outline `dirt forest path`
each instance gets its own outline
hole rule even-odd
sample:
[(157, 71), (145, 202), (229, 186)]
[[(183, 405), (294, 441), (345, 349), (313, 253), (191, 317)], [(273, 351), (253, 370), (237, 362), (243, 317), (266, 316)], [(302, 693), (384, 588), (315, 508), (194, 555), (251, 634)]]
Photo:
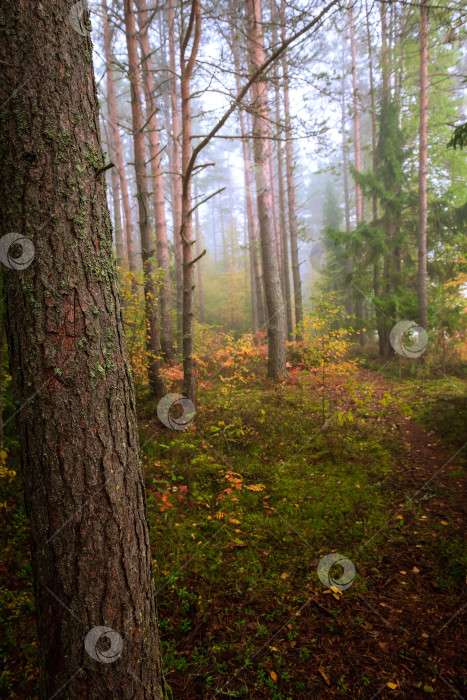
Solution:
[[(275, 600), (271, 591), (256, 601), (254, 590), (265, 591), (265, 575), (260, 574), (256, 585), (246, 591), (240, 568), (238, 582), (244, 598), (243, 611), (235, 611), (235, 595), (226, 580), (209, 589), (210, 616), (197, 615), (190, 636), (177, 635), (177, 650), (182, 659), (197, 653), (204, 646), (218, 651), (225, 644), (225, 668), (217, 671), (209, 690), (204, 674), (214, 674), (211, 654), (186, 674), (175, 671), (168, 676), (176, 697), (199, 698), (245, 697), (254, 700), (319, 700), (345, 697), (372, 700), (379, 698), (464, 698), (465, 684), (461, 671), (465, 654), (461, 631), (466, 609), (464, 575), (461, 563), (465, 513), (460, 465), (467, 455), (461, 444), (448, 443), (438, 431), (425, 429), (408, 408), (420, 402), (433, 386), (390, 379), (381, 372), (352, 367), (350, 374), (329, 371), (324, 382), (326, 428), (314, 430), (321, 423), (322, 369), (292, 374), (282, 388), (265, 385), (263, 404), (271, 421), (277, 410), (276, 444), (270, 433), (259, 431), (258, 446), (268, 458), (271, 443), (277, 445), (276, 459), (268, 459), (262, 478), (289, 460), (300, 440), (294, 442), (289, 429), (291, 422), (310, 422), (308, 445), (322, 432), (322, 443), (306, 453), (295, 451), (316, 472), (332, 466), (336, 448), (345, 463), (346, 444), (373, 439), (383, 445), (389, 460), (374, 490), (381, 527), (365, 522), (373, 495), (361, 485), (361, 503), (365, 526), (354, 547), (343, 550), (356, 566), (356, 580), (349, 590), (334, 593), (322, 585), (316, 573), (319, 558), (315, 558), (299, 572), (292, 550), (297, 550), (306, 561), (309, 549), (301, 550), (301, 535), (315, 543), (300, 505), (309, 494), (305, 468), (303, 482), (296, 487), (297, 521), (282, 534), (291, 539), (290, 552), (291, 569), (283, 568), (291, 587)], [(232, 398), (231, 413), (246, 411), (246, 422), (252, 421), (255, 386)], [(252, 556), (264, 561), (263, 555), (282, 556), (270, 544), (255, 547), (254, 541), (239, 546), (252, 549)], [(182, 584), (202, 594), (203, 572), (189, 572)], [(249, 641), (252, 663), (240, 665), (233, 657)], [(229, 549), (223, 561), (226, 571), (235, 567), (237, 555)], [(236, 453), (237, 463), (229, 452), (229, 463), (240, 472), (245, 468), (240, 449)], [(329, 530), (328, 546), (340, 546), (342, 532)], [(352, 422), (339, 426), (338, 413), (353, 412)], [(313, 455), (328, 454), (332, 455), (323, 467)], [(336, 466), (337, 479), (345, 478), (347, 467)], [(170, 615), (174, 607), (167, 605), (161, 612)], [(288, 494), (278, 487), (277, 500)], [(336, 497), (336, 509), (347, 505)], [(221, 417), (227, 423), (234, 419), (227, 413)], [(203, 430), (205, 417), (201, 416), (198, 430)], [(364, 421), (361, 431), (356, 423), (361, 416)], [(365, 458), (366, 442), (362, 442), (361, 455)], [(234, 632), (237, 622), (245, 632)], [(264, 636), (257, 632), (264, 621)], [(314, 419), (306, 411), (314, 406)], [(444, 400), (442, 390), (434, 398)], [(331, 481), (331, 490), (341, 481)]]
[[(387, 481), (387, 489), (391, 496), (386, 531), (380, 534), (381, 565), (358, 568), (358, 574), (366, 578), (367, 588), (364, 595), (340, 599), (341, 612), (338, 619), (339, 644), (329, 644), (329, 634), (326, 630), (328, 610), (334, 606), (321, 602), (325, 596), (320, 596), (321, 624), (313, 623), (308, 632), (318, 639), (318, 653), (313, 659), (308, 697), (353, 697), (351, 688), (332, 689), (328, 668), (335, 679), (343, 675), (350, 664), (355, 674), (364, 677), (368, 669), (379, 666), (382, 686), (360, 697), (443, 698), (461, 698), (464, 686), (460, 671), (466, 654), (461, 632), (467, 606), (463, 584), (456, 592), (449, 592), (437, 582), (451, 565), (450, 544), (458, 548), (465, 531), (465, 483), (458, 474), (460, 459), (465, 458), (465, 447), (456, 448), (444, 443), (435, 432), (425, 430), (414, 418), (405, 416), (395, 407), (390, 407), (385, 421), (387, 430), (399, 436), (406, 450), (400, 461), (396, 459)], [(360, 370), (359, 383), (372, 385), (374, 399), (381, 401), (387, 392), (397, 397), (399, 384), (376, 372)], [(329, 396), (340, 395), (344, 383), (336, 380), (328, 390)], [(321, 679), (324, 691), (317, 693), (316, 682)]]

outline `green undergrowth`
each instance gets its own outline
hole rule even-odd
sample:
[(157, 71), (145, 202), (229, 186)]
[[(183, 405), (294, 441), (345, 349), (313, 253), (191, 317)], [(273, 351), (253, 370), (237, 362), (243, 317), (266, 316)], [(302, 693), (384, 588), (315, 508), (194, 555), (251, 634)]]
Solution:
[[(408, 447), (401, 437), (400, 422), (415, 417), (428, 429), (437, 428), (446, 442), (459, 445), (463, 387), (460, 380), (400, 381), (377, 400), (369, 383), (341, 378), (333, 388), (326, 387), (324, 407), (317, 377), (305, 375), (296, 383), (273, 385), (252, 376), (246, 386), (213, 385), (201, 389), (194, 423), (186, 432), (164, 429), (156, 418), (156, 401), (140, 401), (140, 424), (162, 648), (166, 677), (176, 696), (183, 678), (191, 684), (191, 697), (207, 697), (219, 690), (218, 697), (286, 698), (307, 697), (305, 672), (319, 645), (341, 643), (343, 599), (356, 600), (359, 595), (370, 595), (375, 584), (383, 582), (388, 552), (405, 551), (408, 536), (418, 532), (424, 553), (437, 563), (432, 581), (448, 595), (456, 593), (465, 575), (461, 538), (443, 523), (443, 515), (431, 520), (427, 536), (426, 505), (448, 497), (443, 486), (435, 481), (419, 500), (404, 502), (402, 481), (408, 461)], [(4, 632), (0, 641), (0, 696), (34, 698), (37, 690), (37, 662), (27, 528), (18, 476), (2, 479), (2, 529), (0, 619)], [(357, 573), (353, 585), (341, 595), (326, 588), (317, 576), (318, 561), (334, 551), (353, 561)], [(308, 624), (325, 624), (325, 640), (318, 632), (304, 639), (297, 611), (314, 596), (328, 609), (326, 615), (311, 605), (307, 613)], [(364, 674), (358, 687), (353, 683), (354, 697), (365, 697), (370, 680)], [(415, 592), (416, 580), (405, 580), (400, 592), (403, 598)], [(277, 629), (287, 644), (288, 658), (280, 652), (281, 644), (270, 637)], [(341, 677), (336, 691), (345, 696), (350, 679)], [(355, 611), (350, 624), (357, 627), (364, 623)], [(402, 515), (394, 519), (394, 509), (403, 504)], [(227, 682), (240, 669), (244, 669), (233, 684)], [(332, 572), (337, 580), (342, 570), (336, 565)], [(14, 449), (8, 457), (7, 463), (16, 459)]]
[[(379, 565), (387, 547), (404, 546), (405, 534), (422, 511), (418, 503), (406, 503), (403, 517), (388, 523), (388, 511), (394, 504), (395, 492), (391, 480), (407, 461), (407, 448), (389, 414), (393, 404), (407, 414), (412, 412), (403, 396), (386, 394), (382, 401), (372, 400), (369, 386), (353, 384), (352, 410), (336, 411), (323, 430), (321, 398), (307, 386), (288, 386), (215, 390), (203, 393), (193, 426), (184, 432), (157, 430), (157, 436), (151, 437), (155, 424), (146, 410), (142, 428), (146, 477), (163, 650), (167, 672), (195, 677), (205, 690), (218, 688), (227, 675), (244, 666), (273, 630), (313, 594), (323, 595), (326, 589), (316, 575), (319, 559), (334, 551), (353, 561), (357, 572), (355, 583), (344, 595), (357, 596), (373, 585), (364, 572)], [(272, 697), (289, 697), (278, 692), (267, 668), (280, 668), (281, 661), (265, 650), (255, 670), (256, 686)], [(457, 586), (457, 572), (445, 569), (441, 582), (446, 588)], [(304, 664), (312, 648), (297, 650), (297, 663)], [(331, 616), (339, 617), (338, 603)], [(281, 678), (287, 677), (287, 668), (282, 668)], [(293, 639), (293, 626), (287, 633)], [(294, 694), (300, 687), (291, 685)]]

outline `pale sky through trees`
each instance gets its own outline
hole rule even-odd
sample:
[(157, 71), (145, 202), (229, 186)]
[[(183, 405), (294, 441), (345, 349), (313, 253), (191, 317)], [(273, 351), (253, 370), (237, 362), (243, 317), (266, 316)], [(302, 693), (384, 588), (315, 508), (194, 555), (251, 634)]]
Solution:
[[(336, 183), (341, 207), (343, 203), (339, 183), (342, 177), (341, 140), (341, 117), (342, 72), (346, 77), (346, 111), (348, 148), (351, 153), (353, 140), (350, 52), (346, 17), (334, 9), (321, 24), (296, 42), (288, 51), (291, 67), (291, 112), (295, 157), (295, 173), (302, 234), (308, 242), (300, 242), (301, 274), (309, 273), (308, 256), (312, 241), (319, 238), (322, 225), (321, 202), (326, 176), (319, 175), (324, 171), (329, 171)], [(231, 52), (227, 40), (231, 31), (226, 21), (209, 6), (204, 9), (201, 44), (196, 63), (192, 86), (193, 102), (193, 134), (205, 135), (225, 111), (236, 93)], [(235, 112), (200, 157), (199, 164), (210, 162), (216, 164), (203, 170), (198, 177), (201, 183), (206, 177), (214, 192), (217, 179), (234, 193), (234, 214), (240, 242), (242, 241), (244, 220), (243, 163), (238, 119)], [(365, 6), (360, 2), (356, 7), (357, 75), (361, 112), (363, 141), (367, 144), (370, 127), (367, 36)], [(458, 27), (454, 36), (458, 53), (456, 64), (446, 65), (446, 73), (453, 76), (449, 93), (458, 105), (458, 122), (467, 115), (467, 88), (461, 83), (467, 62), (467, 45), (459, 41), (463, 27)], [(92, 3), (94, 58), (98, 85), (105, 85), (105, 73), (102, 60), (101, 8)], [(120, 121), (125, 144), (126, 162), (132, 162), (129, 129), (128, 80), (116, 82), (119, 96)], [(160, 45), (159, 22), (154, 22), (149, 30), (157, 86), (165, 82), (167, 73), (162, 66), (160, 54), (167, 51), (167, 39)], [(228, 201), (228, 191), (200, 207), (201, 228), (208, 233), (212, 225), (211, 206), (218, 209)], [(379, 4), (371, 3), (369, 7), (372, 38), (377, 53), (380, 42), (379, 19)], [(127, 64), (125, 44), (120, 22), (114, 42), (114, 55), (123, 67)], [(266, 24), (266, 54), (270, 53), (271, 37), (267, 29), (271, 9), (266, 4), (263, 10), (263, 20)], [(430, 182), (432, 188), (452, 175), (431, 169)], [(306, 17), (313, 14), (313, 3), (295, 3), (295, 14), (304, 11)], [(159, 115), (162, 146), (166, 145), (166, 126), (162, 108)], [(370, 169), (370, 155), (365, 147), (363, 155), (363, 168)], [(435, 91), (443, 90), (443, 76), (441, 81), (430, 88)], [(416, 144), (413, 145), (412, 168), (416, 166)], [(407, 94), (405, 109), (410, 111), (411, 95)], [(129, 167), (127, 176), (133, 187), (133, 172)], [(242, 82), (247, 74), (243, 55)], [(272, 89), (269, 95), (270, 106), (273, 107), (274, 98)], [(212, 241), (207, 240), (208, 252), (212, 255)], [(229, 134), (236, 135), (235, 139), (218, 138)], [(379, 90), (380, 78), (377, 73), (375, 89)], [(168, 165), (165, 151), (163, 162), (167, 170)], [(287, 35), (297, 27), (288, 26)], [(136, 212), (136, 202), (132, 196), (132, 206)], [(166, 186), (166, 199), (170, 190)], [(343, 62), (343, 40), (345, 57)]]

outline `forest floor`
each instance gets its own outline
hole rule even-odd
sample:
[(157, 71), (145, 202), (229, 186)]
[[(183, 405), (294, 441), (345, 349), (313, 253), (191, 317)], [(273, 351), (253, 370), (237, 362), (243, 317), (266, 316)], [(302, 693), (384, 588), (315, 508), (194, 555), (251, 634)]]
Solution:
[[(463, 548), (465, 462), (465, 426), (467, 422), (466, 381), (450, 377), (397, 378), (386, 372), (354, 367), (349, 371), (329, 370), (323, 379), (321, 370), (293, 373), (288, 381), (277, 385), (264, 381), (264, 363), (240, 379), (217, 377), (201, 386), (195, 422), (187, 431), (169, 431), (158, 422), (154, 401), (141, 402), (140, 421), (154, 558), (159, 624), (166, 677), (175, 698), (307, 699), (312, 698), (453, 698), (467, 695), (461, 628), (465, 613), (465, 555)], [(3, 530), (7, 536), (2, 546), (0, 618), (2, 626), (0, 696), (33, 699), (37, 678), (31, 575), (27, 543), (27, 528), (17, 479), (11, 479), (3, 489)], [(335, 551), (352, 562), (356, 570), (355, 582), (342, 592), (323, 585), (316, 571), (321, 558)]]

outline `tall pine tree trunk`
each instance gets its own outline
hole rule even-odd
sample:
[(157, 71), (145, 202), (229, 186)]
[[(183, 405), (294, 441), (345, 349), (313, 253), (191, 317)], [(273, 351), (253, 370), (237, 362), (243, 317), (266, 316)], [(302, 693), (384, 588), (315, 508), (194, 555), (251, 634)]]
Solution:
[(428, 124), (428, 5), (426, 0), (421, 0), (420, 9), (420, 116), (419, 139), (419, 210), (418, 243), (418, 318), (421, 327), (428, 329), (427, 291), (427, 186), (428, 152), (427, 132)]
[(156, 397), (160, 398), (165, 395), (165, 385), (160, 373), (160, 350), (159, 321), (155, 259), (154, 241), (149, 219), (149, 198), (145, 148), (144, 125), (141, 81), (137, 43), (135, 16), (133, 5), (133, 0), (124, 0), (124, 14), (129, 65), (129, 77), (131, 89), (131, 102), (135, 171), (137, 193), (144, 282), (145, 315), (146, 321), (146, 345), (148, 356), (148, 377), (151, 390)]
[(174, 341), (172, 311), (172, 299), (166, 218), (162, 161), (162, 153), (160, 144), (154, 81), (149, 38), (149, 14), (147, 8), (146, 0), (135, 0), (138, 11), (139, 40), (141, 45), (143, 82), (146, 110), (146, 129), (148, 140), (153, 192), (156, 244), (158, 266), (162, 274), (158, 287), (160, 307), (160, 344), (163, 357), (171, 363), (174, 359)]
[[(268, 376), (278, 378), (286, 375), (286, 331), (285, 308), (282, 296), (278, 262), (275, 252), (276, 247), (271, 215), (273, 203), (271, 195), (270, 174), (269, 164), (271, 159), (270, 123), (267, 90), (264, 75), (251, 85), (251, 96), (254, 107), (253, 126), (257, 189), (257, 196), (263, 268), (263, 273), (268, 319)], [(264, 63), (265, 58), (260, 0), (247, 0), (246, 5), (248, 43), (251, 69), (255, 70)]]
[[(295, 335), (297, 342), (302, 340), (303, 309), (302, 302), (302, 293), (298, 249), (298, 229), (295, 199), (295, 189), (293, 169), (293, 159), (292, 136), (290, 113), (289, 84), (288, 62), (286, 52), (284, 52), (282, 58), (282, 66), (284, 85), (284, 107), (286, 142), (285, 146), (286, 158), (286, 167), (288, 210), (291, 250), (292, 272), (294, 292), (295, 326)], [(286, 23), (285, 0), (281, 0), (280, 18), (281, 24), (281, 36), (283, 42), (286, 38)]]
[[(41, 699), (58, 696), (79, 700), (95, 698), (146, 699), (163, 697), (151, 555), (133, 390), (127, 359), (112, 244), (112, 227), (106, 201), (95, 82), (90, 38), (74, 30), (69, 17), (71, 2), (3, 0), (0, 30), (3, 61), (0, 79), (4, 136), (0, 141), (0, 230), (16, 231), (32, 240), (36, 254), (23, 245), (29, 266), (3, 270), (8, 339), (26, 507), (30, 521), (31, 544), (38, 633)], [(108, 636), (96, 644), (104, 626), (113, 630), (111, 652), (120, 657), (113, 664), (98, 662), (96, 651), (105, 654)]]

